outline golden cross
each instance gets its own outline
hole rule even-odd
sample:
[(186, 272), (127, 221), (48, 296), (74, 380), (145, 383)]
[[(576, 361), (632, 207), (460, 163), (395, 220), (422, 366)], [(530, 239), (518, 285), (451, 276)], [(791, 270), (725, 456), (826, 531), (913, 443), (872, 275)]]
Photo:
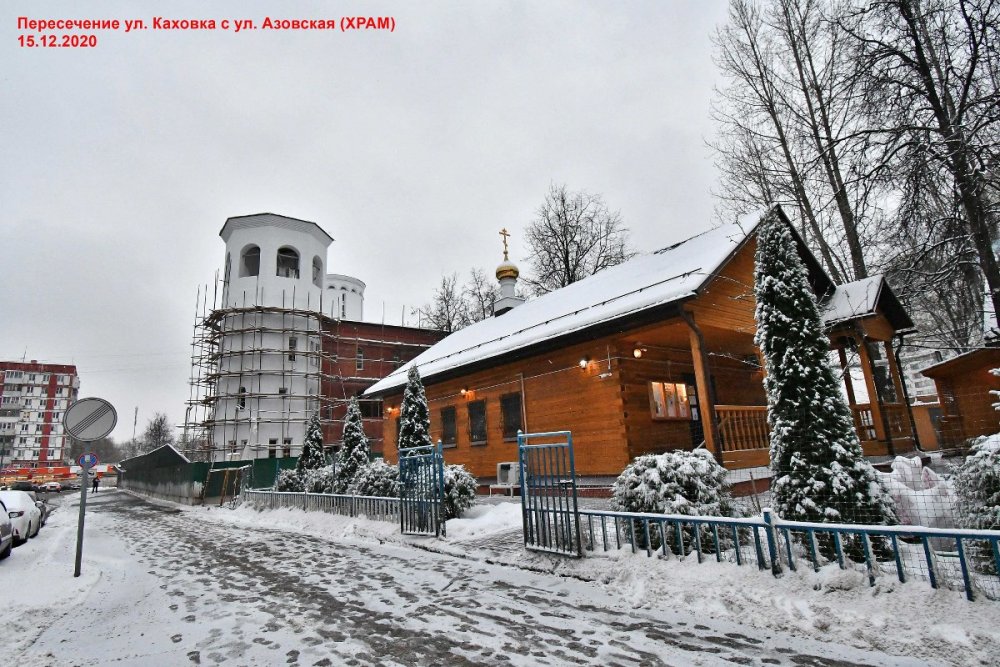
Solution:
[(499, 234), (503, 237), (504, 249), (504, 261), (509, 261), (508, 254), (508, 242), (507, 240), (510, 235), (506, 228), (503, 228)]

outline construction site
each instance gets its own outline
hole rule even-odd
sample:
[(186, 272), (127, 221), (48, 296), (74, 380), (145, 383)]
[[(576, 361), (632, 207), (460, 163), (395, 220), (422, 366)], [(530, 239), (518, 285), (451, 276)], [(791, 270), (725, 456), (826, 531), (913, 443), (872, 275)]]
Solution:
[[(340, 442), (348, 401), (446, 335), (441, 331), (361, 321), (364, 284), (355, 278), (322, 272), (329, 237), (314, 223), (268, 214), (228, 219), (220, 234), (227, 243), (226, 270), (212, 284), (198, 288), (191, 346), (191, 377), (180, 450), (189, 460), (211, 462), (295, 457), (299, 454), (307, 424), (314, 415), (319, 415), (326, 446), (334, 450)], [(359, 399), (365, 430), (377, 455), (382, 449), (383, 416), (380, 399)], [(311, 279), (303, 279), (299, 267), (300, 255), (314, 254)], [(266, 272), (261, 247), (273, 247), (274, 269)], [(303, 253), (309, 243), (317, 247)], [(240, 259), (233, 267), (233, 254)]]

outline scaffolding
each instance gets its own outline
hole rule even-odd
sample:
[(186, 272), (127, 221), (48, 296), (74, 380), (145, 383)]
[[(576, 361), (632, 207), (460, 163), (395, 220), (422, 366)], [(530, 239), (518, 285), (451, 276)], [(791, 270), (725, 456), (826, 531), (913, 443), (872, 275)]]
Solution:
[[(422, 343), (342, 335), (341, 322), (332, 305), (330, 315), (324, 314), (322, 292), (317, 304), (308, 293), (303, 303), (292, 290), (275, 299), (280, 305), (257, 305), (263, 298), (262, 290), (230, 300), (228, 284), (217, 277), (213, 288), (198, 286), (191, 349), (191, 373), (181, 449), (191, 461), (215, 461), (241, 457), (248, 446), (252, 458), (275, 457), (277, 449), (288, 457), (291, 445), (299, 446), (308, 421), (318, 413), (323, 428), (342, 423), (347, 402), (356, 395), (359, 384), (369, 386), (406, 360), (397, 355), (390, 361), (381, 357), (362, 360), (377, 372), (340, 374), (338, 361), (353, 359), (362, 345), (376, 345), (379, 350), (409, 348), (416, 352), (429, 346)], [(362, 413), (366, 419), (381, 419), (381, 400), (365, 398)]]

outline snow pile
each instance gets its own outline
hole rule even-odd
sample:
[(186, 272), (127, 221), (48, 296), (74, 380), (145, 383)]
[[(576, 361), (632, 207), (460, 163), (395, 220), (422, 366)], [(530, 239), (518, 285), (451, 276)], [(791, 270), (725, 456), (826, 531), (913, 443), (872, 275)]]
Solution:
[(459, 541), (476, 539), (522, 529), (522, 511), (520, 503), (510, 502), (503, 502), (495, 505), (480, 504), (471, 508), (459, 519), (452, 519), (447, 522), (448, 540)]
[(895, 504), (897, 516), (901, 524), (940, 528), (953, 528), (957, 526), (955, 511), (955, 500), (950, 484), (931, 469), (923, 466), (920, 458), (897, 456), (891, 465), (892, 473), (880, 473), (881, 481)]

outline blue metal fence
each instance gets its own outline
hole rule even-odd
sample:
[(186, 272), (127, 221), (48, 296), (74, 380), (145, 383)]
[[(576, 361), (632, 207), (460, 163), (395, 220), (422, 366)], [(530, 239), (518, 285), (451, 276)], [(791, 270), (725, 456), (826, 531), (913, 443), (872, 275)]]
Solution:
[(401, 533), (406, 534), (439, 536), (446, 534), (444, 514), (444, 481), (442, 444), (399, 449), (400, 502), (400, 517)]
[(699, 563), (710, 555), (720, 562), (727, 560), (740, 565), (751, 563), (780, 575), (784, 568), (794, 571), (803, 564), (816, 570), (835, 561), (841, 569), (858, 568), (867, 573), (870, 585), (874, 586), (878, 576), (893, 572), (901, 583), (915, 578), (925, 580), (934, 588), (944, 587), (964, 590), (969, 600), (974, 600), (978, 591), (992, 599), (1000, 599), (1000, 531), (926, 528), (917, 526), (873, 526), (783, 521), (766, 509), (761, 517), (743, 518), (650, 514), (582, 509), (580, 513), (586, 550), (631, 548), (633, 553), (644, 551), (650, 557), (655, 551), (667, 556), (685, 557), (695, 553)]
[[(518, 434), (523, 531), (525, 547), (529, 549), (579, 557), (582, 553), (572, 436), (569, 431)], [(531, 441), (545, 441), (531, 445)]]

